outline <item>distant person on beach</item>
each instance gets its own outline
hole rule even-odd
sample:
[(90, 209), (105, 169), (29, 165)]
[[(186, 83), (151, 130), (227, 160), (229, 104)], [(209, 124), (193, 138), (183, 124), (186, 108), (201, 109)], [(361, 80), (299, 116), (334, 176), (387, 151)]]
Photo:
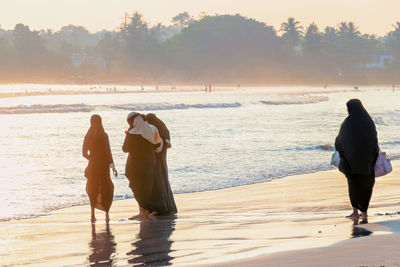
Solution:
[(163, 141), (158, 132), (157, 128), (144, 120), (142, 115), (132, 111), (127, 117), (127, 121), (129, 125), (122, 149), (124, 152), (129, 153), (126, 164), (125, 173), (126, 176), (129, 181), (129, 185), (139, 206), (139, 214), (131, 217), (128, 219), (147, 219), (150, 217), (157, 215), (157, 212), (152, 204), (152, 191), (155, 179), (158, 174), (156, 166), (157, 166), (156, 152), (160, 153), (162, 151)]
[(146, 115), (145, 119), (149, 124), (153, 125), (157, 128), (160, 135), (163, 140), (163, 147), (161, 153), (156, 153), (157, 163), (157, 167), (161, 173), (157, 178), (153, 187), (153, 199), (155, 199), (158, 204), (158, 210), (163, 214), (172, 214), (177, 213), (177, 209), (169, 181), (168, 177), (167, 154), (167, 149), (171, 148), (170, 133), (165, 123), (154, 114), (150, 113)]
[[(335, 149), (339, 152), (340, 158), (339, 170), (347, 176), (348, 188), (351, 204), (353, 208), (353, 212), (348, 217), (358, 221), (360, 214), (362, 220), (366, 223), (368, 215), (367, 212), (372, 194), (375, 181), (375, 176), (374, 167), (379, 151), (377, 135), (375, 124), (368, 113), (363, 106), (360, 100), (356, 99), (351, 99), (347, 104), (348, 115), (342, 124), (338, 135), (335, 141)], [(357, 213), (361, 210), (361, 214)]]
[(90, 199), (91, 213), (91, 222), (96, 222), (95, 213), (95, 208), (105, 211), (105, 215), (106, 221), (109, 221), (109, 210), (113, 200), (114, 186), (111, 180), (109, 168), (113, 170), (114, 175), (117, 176), (117, 172), (114, 165), (108, 137), (107, 133), (104, 130), (101, 117), (96, 114), (91, 116), (90, 122), (91, 124), (84, 139), (82, 150), (83, 157), (89, 160), (88, 165), (85, 170), (85, 177), (87, 178), (86, 191)]

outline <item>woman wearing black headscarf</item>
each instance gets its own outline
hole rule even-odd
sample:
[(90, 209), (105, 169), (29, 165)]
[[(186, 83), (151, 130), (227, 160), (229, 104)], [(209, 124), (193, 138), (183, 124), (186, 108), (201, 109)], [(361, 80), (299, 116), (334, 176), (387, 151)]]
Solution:
[(372, 193), (375, 180), (374, 166), (379, 152), (378, 142), (376, 128), (374, 123), (370, 116), (363, 106), (360, 100), (356, 99), (351, 99), (347, 104), (348, 115), (341, 125), (340, 131), (335, 141), (335, 146), (340, 156), (339, 170), (346, 175), (350, 199), (353, 211), (348, 217), (355, 219), (359, 218), (358, 210), (360, 210), (362, 219), (366, 220), (368, 216), (367, 212)]
[(117, 172), (114, 166), (107, 133), (104, 130), (100, 116), (96, 114), (91, 116), (90, 121), (91, 125), (84, 139), (82, 150), (83, 157), (89, 160), (88, 165), (85, 170), (85, 176), (87, 180), (86, 190), (90, 200), (91, 210), (91, 222), (96, 221), (94, 209), (96, 208), (106, 212), (106, 221), (109, 221), (109, 210), (113, 200), (114, 186), (111, 180), (109, 168), (112, 168), (114, 175), (117, 176)]
[(159, 211), (159, 215), (168, 215), (177, 213), (177, 208), (175, 203), (174, 198), (169, 181), (168, 177), (167, 154), (167, 149), (171, 147), (170, 137), (170, 133), (165, 123), (154, 114), (152, 113), (147, 114), (145, 119), (149, 124), (153, 125), (157, 128), (160, 135), (163, 140), (163, 148), (161, 152), (156, 154), (157, 164), (160, 174), (154, 184), (153, 189), (153, 204), (157, 209)]

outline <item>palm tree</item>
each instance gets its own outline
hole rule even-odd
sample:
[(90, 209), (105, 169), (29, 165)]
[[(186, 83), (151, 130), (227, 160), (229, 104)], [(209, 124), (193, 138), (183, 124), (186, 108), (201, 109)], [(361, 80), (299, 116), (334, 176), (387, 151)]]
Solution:
[(349, 26), (348, 28), (347, 22), (341, 22), (339, 25), (338, 29), (338, 33), (339, 35), (343, 35), (349, 31)]
[(322, 37), (317, 25), (313, 22), (308, 26), (305, 34), (304, 39), (303, 45), (304, 45), (303, 51), (304, 55), (305, 56), (310, 60), (314, 61), (319, 59), (321, 54), (321, 47), (322, 49), (321, 42)]
[(358, 32), (358, 28), (353, 22), (349, 22), (348, 25), (348, 31), (350, 35), (355, 36), (359, 36), (360, 34), (359, 30)]
[(301, 22), (295, 20), (295, 18), (291, 17), (289, 17), (287, 22), (282, 23), (281, 26), (280, 31), (284, 32), (282, 36), (282, 37), (285, 41), (289, 49), (289, 50), (293, 50), (299, 43), (303, 33), (303, 27), (299, 25), (300, 23)]
[(348, 22), (341, 22), (339, 25), (339, 27), (338, 32), (339, 36), (344, 36), (345, 38), (354, 39), (355, 39), (360, 36), (360, 32), (358, 31), (358, 27), (352, 22), (346, 23)]
[(314, 22), (310, 24), (306, 30), (305, 37), (305, 39), (312, 39), (317, 36), (320, 36), (320, 34), (318, 26), (314, 23)]
[(393, 31), (389, 32), (389, 36), (393, 39), (395, 39), (400, 40), (400, 22), (395, 22), (397, 23), (392, 26), (395, 28)]
[(397, 57), (400, 57), (400, 22), (397, 22), (393, 25), (394, 29), (394, 30), (388, 33), (387, 36), (388, 38), (387, 43), (387, 47), (390, 53)]
[(324, 41), (328, 42), (332, 42), (331, 43), (337, 39), (337, 32), (335, 28), (333, 27), (331, 27), (327, 26), (324, 31), (323, 36)]

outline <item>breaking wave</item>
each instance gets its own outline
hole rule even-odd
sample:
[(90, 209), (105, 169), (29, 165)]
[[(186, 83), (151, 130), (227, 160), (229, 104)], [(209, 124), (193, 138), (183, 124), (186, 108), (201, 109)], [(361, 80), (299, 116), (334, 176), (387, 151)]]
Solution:
[(379, 116), (380, 117), (373, 117), (373, 120), (375, 124), (380, 125), (387, 125), (385, 121), (384, 122), (383, 117)]
[(19, 114), (40, 113), (58, 113), (81, 112), (90, 112), (96, 107), (83, 104), (67, 104), (49, 105), (45, 105), (37, 104), (35, 105), (31, 105), (27, 106), (25, 105), (21, 105), (9, 107), (0, 107), (0, 114)]
[(111, 108), (129, 110), (143, 111), (154, 110), (165, 110), (184, 109), (188, 109), (195, 108), (199, 109), (216, 108), (234, 108), (239, 107), (242, 105), (240, 103), (236, 102), (234, 103), (222, 103), (200, 104), (174, 104), (164, 103), (132, 104), (128, 104), (118, 105), (108, 106)]
[(43, 105), (39, 104), (26, 106), (27, 105), (22, 105), (7, 107), (0, 107), (0, 114), (18, 114), (41, 113), (58, 113), (81, 112), (89, 112), (93, 110), (98, 107), (108, 108), (113, 109), (134, 110), (138, 111), (161, 110), (188, 109), (197, 108), (197, 109), (218, 108), (236, 108), (241, 106), (241, 104), (237, 102), (233, 103), (222, 103), (200, 104), (180, 104), (158, 103), (130, 104), (98, 106), (94, 105), (78, 104), (69, 104), (47, 105)]
[(286, 97), (281, 99), (273, 100), (260, 100), (261, 103), (269, 105), (289, 105), (298, 104), (296, 105), (305, 104), (310, 104), (322, 102), (330, 100), (329, 99), (329, 97), (325, 96), (304, 96), (298, 97), (299, 96), (292, 97), (294, 96), (290, 97)]

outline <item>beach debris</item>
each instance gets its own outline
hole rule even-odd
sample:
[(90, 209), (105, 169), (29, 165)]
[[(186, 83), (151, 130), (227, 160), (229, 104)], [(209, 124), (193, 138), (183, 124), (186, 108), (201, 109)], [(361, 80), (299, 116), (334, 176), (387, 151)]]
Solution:
[(397, 212), (392, 212), (378, 213), (373, 214), (376, 216), (389, 216), (400, 215), (400, 211), (395, 211)]

